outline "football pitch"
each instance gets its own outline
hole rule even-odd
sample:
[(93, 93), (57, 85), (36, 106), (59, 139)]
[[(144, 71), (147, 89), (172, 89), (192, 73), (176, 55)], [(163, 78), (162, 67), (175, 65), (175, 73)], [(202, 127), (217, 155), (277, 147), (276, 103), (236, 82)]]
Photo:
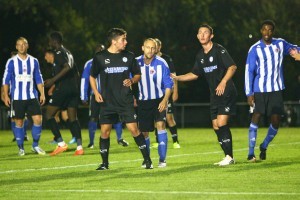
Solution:
[[(131, 144), (127, 147), (123, 147), (117, 144), (115, 132), (111, 133), (110, 159), (110, 169), (105, 171), (95, 171), (101, 161), (98, 142), (99, 130), (97, 132), (94, 149), (85, 148), (85, 156), (73, 156), (76, 147), (75, 143), (70, 145), (68, 151), (53, 157), (49, 156), (50, 152), (54, 150), (55, 145), (48, 143), (53, 137), (49, 130), (43, 130), (40, 145), (47, 153), (44, 157), (31, 152), (31, 134), (29, 141), (25, 142), (25, 156), (18, 156), (18, 149), (15, 143), (11, 141), (13, 137), (11, 131), (0, 131), (0, 199), (82, 199), (162, 199), (265, 199), (300, 199), (300, 128), (280, 128), (278, 134), (267, 150), (267, 160), (249, 164), (246, 159), (248, 151), (248, 133), (247, 128), (232, 128), (235, 164), (223, 167), (216, 166), (212, 164), (219, 161), (224, 157), (215, 134), (212, 129), (178, 129), (180, 149), (173, 149), (170, 133), (168, 133), (169, 139), (167, 161), (167, 168), (158, 168), (158, 155), (156, 149), (151, 149), (151, 153), (154, 169), (148, 170), (141, 168), (142, 156), (133, 139), (125, 129), (122, 136)], [(258, 147), (266, 135), (267, 128), (259, 128), (258, 133), (257, 146), (255, 152), (258, 159), (259, 151)], [(88, 146), (88, 130), (82, 130), (84, 148)], [(63, 130), (62, 135), (67, 142), (72, 138), (68, 130)], [(151, 139), (154, 140), (154, 134), (151, 132)]]

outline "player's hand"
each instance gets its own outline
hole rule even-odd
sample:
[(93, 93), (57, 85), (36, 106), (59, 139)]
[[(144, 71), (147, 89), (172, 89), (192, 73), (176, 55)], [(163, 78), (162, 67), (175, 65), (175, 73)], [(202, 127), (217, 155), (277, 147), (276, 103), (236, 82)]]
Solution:
[(44, 87), (47, 88), (51, 87), (54, 83), (55, 82), (51, 79), (48, 79), (44, 81)]
[(6, 106), (9, 107), (10, 107), (10, 102), (11, 104), (10, 99), (8, 95), (4, 95), (3, 97), (3, 101)]
[(162, 100), (159, 104), (158, 108), (159, 112), (162, 112), (166, 110), (167, 106), (167, 104), (168, 102), (164, 100)]
[(95, 98), (96, 102), (100, 103), (103, 102), (104, 102), (101, 94), (99, 93), (95, 93)]
[(175, 80), (178, 80), (178, 78), (174, 73), (170, 73), (170, 77)]
[(216, 91), (216, 95), (219, 96), (223, 95), (226, 87), (226, 82), (225, 81), (221, 81), (217, 87), (215, 91)]
[(290, 56), (292, 57), (297, 61), (299, 61), (300, 59), (300, 55), (297, 49), (291, 49), (289, 52)]
[(45, 95), (41, 95), (40, 98), (40, 104), (43, 105), (45, 104), (46, 100)]
[(289, 52), (290, 56), (294, 57), (292, 56), (298, 53), (298, 50), (294, 48), (295, 49), (290, 49)]
[(253, 96), (248, 96), (247, 98), (247, 102), (249, 106), (254, 106), (255, 101), (254, 100), (254, 96), (252, 95)]
[(53, 95), (53, 92), (55, 88), (55, 85), (53, 85), (49, 88), (48, 93), (48, 95), (51, 96)]
[(128, 87), (130, 87), (133, 83), (134, 82), (130, 79), (125, 79), (123, 82), (123, 86)]
[(139, 106), (138, 105), (136, 98), (134, 98), (134, 106), (135, 108)]

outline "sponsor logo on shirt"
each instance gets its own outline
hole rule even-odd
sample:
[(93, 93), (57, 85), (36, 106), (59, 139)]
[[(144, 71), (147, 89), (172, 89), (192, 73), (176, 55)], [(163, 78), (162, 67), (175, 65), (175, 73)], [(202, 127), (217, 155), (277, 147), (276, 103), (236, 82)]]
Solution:
[(210, 56), (209, 61), (212, 62), (213, 62), (213, 58), (214, 57)]
[(211, 66), (203, 68), (204, 72), (206, 73), (210, 73), (214, 70), (217, 69), (217, 65), (213, 65), (215, 66)]
[(110, 63), (110, 59), (105, 59), (105, 64), (109, 64)]
[(108, 74), (119, 73), (123, 73), (123, 72), (128, 70), (128, 67), (109, 67), (111, 68), (107, 68), (103, 71), (106, 71), (104, 72)]
[(124, 63), (125, 61), (125, 64), (128, 60), (128, 58), (127, 57), (123, 57), (122, 59)]
[(225, 112), (229, 112), (230, 110), (230, 108), (229, 107), (225, 107)]
[(204, 59), (201, 59), (201, 63), (203, 64), (204, 63)]
[(32, 80), (32, 76), (27, 74), (22, 74), (24, 75), (16, 75), (16, 79), (15, 77), (16, 81), (31, 81)]
[(224, 54), (225, 52), (225, 50), (221, 50), (221, 53)]

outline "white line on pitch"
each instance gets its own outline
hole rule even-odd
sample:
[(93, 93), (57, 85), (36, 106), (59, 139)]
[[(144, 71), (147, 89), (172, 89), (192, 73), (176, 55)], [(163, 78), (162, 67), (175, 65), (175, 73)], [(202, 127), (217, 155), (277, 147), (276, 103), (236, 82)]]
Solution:
[[(33, 169), (35, 168), (28, 169), (16, 170), (12, 170), (4, 171), (0, 172), (0, 174), (16, 173), (21, 172), (41, 171), (52, 170), (66, 169), (73, 168), (86, 167), (91, 166), (95, 166), (99, 164), (86, 164), (84, 165), (79, 165), (67, 166), (55, 167), (43, 168), (39, 168)], [(204, 155), (214, 154), (221, 153), (221, 151), (215, 151), (213, 152), (201, 152), (190, 154), (185, 154), (171, 155), (167, 157), (169, 158), (181, 157), (185, 156)], [(132, 160), (114, 161), (110, 162), (111, 164), (116, 163), (120, 163), (137, 162), (142, 161), (142, 159), (134, 159), (136, 160)], [(277, 144), (271, 144), (268, 146), (276, 146), (287, 145), (291, 145), (300, 144), (300, 142), (293, 142), (295, 143)], [(242, 149), (237, 149), (233, 151), (235, 152), (245, 151), (249, 148), (240, 148)]]
[[(276, 196), (296, 196), (300, 195), (300, 193), (275, 192), (274, 193), (270, 192), (237, 192), (211, 192), (191, 191), (160, 191), (140, 190), (107, 190), (103, 189), (105, 190), (22, 190), (22, 192), (35, 192), (46, 193), (51, 192), (49, 193), (55, 192), (55, 193), (59, 192), (70, 193), (132, 193), (153, 194), (177, 194), (198, 195), (266, 195), (271, 196), (269, 195)], [(20, 190), (15, 190), (18, 191)]]

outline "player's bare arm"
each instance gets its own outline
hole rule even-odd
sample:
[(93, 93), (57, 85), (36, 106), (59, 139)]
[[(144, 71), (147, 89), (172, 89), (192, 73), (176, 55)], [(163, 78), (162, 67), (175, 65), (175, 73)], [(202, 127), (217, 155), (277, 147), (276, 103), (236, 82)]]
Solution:
[(136, 83), (140, 80), (141, 75), (134, 75), (132, 79), (126, 79), (123, 81), (123, 85), (127, 87), (129, 87)]
[(190, 72), (191, 73), (189, 73), (182, 75), (177, 76), (173, 74), (171, 74), (171, 78), (172, 78), (178, 81), (190, 81), (195, 80), (199, 77), (198, 76)]
[(254, 95), (249, 96), (247, 98), (247, 102), (249, 106), (254, 106), (255, 100), (254, 99)]
[(235, 73), (235, 72), (237, 68), (235, 65), (233, 65), (229, 67), (225, 75), (217, 87), (215, 91), (216, 91), (216, 95), (219, 96), (223, 95), (226, 87), (227, 81), (231, 79)]
[(293, 57), (296, 61), (300, 61), (300, 54), (297, 49), (291, 49), (293, 50), (289, 50), (291, 51), (289, 52), (291, 57)]
[(44, 90), (44, 85), (42, 84), (38, 84), (37, 87), (39, 91), (40, 95), (39, 101), (41, 105), (44, 105), (46, 100)]
[[(178, 99), (178, 84), (177, 80), (173, 79), (174, 84), (173, 87), (172, 98), (173, 102), (176, 102)], [(171, 73), (174, 74), (176, 77), (176, 73)]]
[(158, 108), (159, 112), (164, 112), (162, 111), (166, 110), (168, 102), (168, 100), (172, 92), (170, 88), (166, 88), (164, 98), (162, 100), (159, 104)]
[(71, 68), (68, 63), (65, 63), (63, 69), (57, 74), (52, 78), (45, 81), (44, 84), (45, 87), (48, 88), (55, 84), (55, 82), (65, 76), (66, 73), (70, 71), (68, 70), (71, 70)]
[(7, 85), (3, 85), (3, 100), (4, 104), (8, 107), (10, 106), (10, 98), (8, 92), (9, 90), (9, 86)]
[(98, 91), (96, 83), (96, 79), (92, 76), (89, 77), (91, 89), (93, 90), (95, 97), (96, 102), (101, 103), (99, 102), (103, 102), (103, 100), (102, 96)]

